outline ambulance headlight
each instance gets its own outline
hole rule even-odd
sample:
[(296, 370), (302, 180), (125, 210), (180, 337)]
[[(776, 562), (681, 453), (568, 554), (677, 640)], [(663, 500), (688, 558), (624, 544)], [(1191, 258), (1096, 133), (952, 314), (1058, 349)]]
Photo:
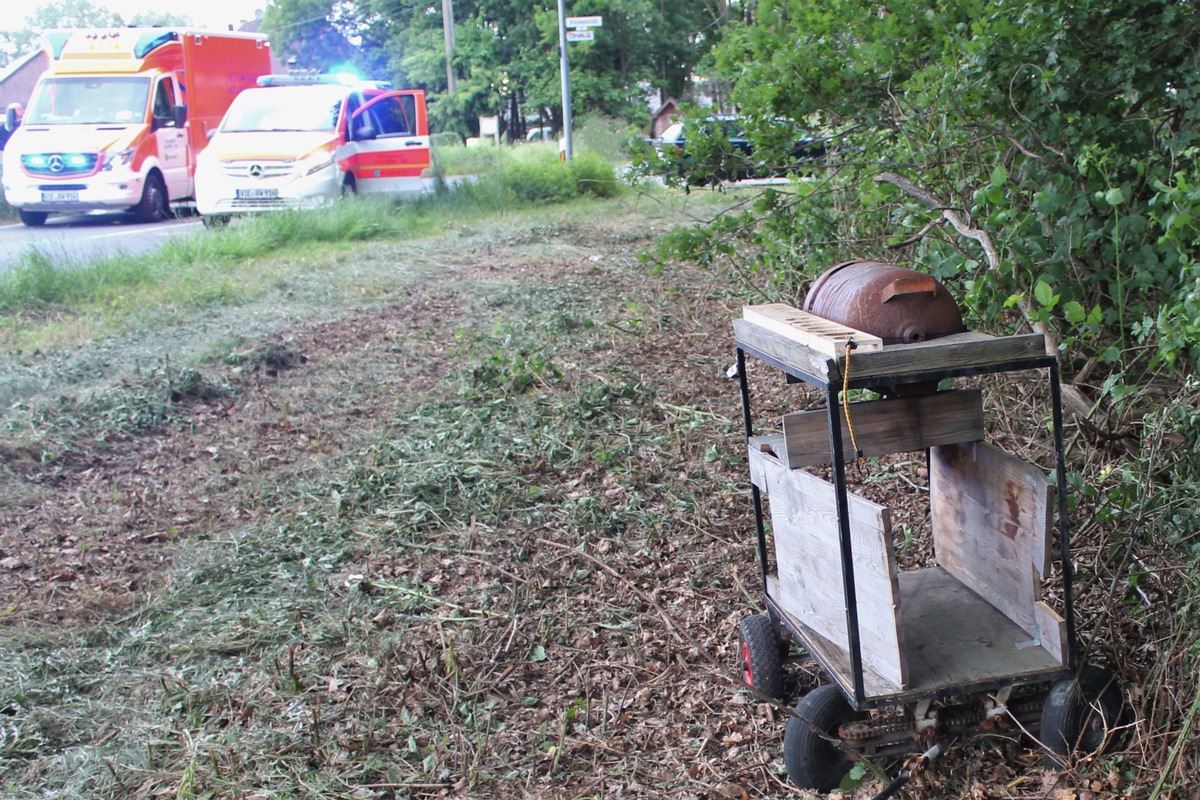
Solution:
[(102, 171), (110, 171), (122, 167), (128, 166), (134, 155), (135, 149), (131, 147), (116, 151), (112, 151), (104, 155), (104, 161), (102, 167)]
[(299, 177), (305, 177), (332, 166), (334, 163), (333, 154), (329, 151), (319, 151), (310, 154), (299, 160), (296, 164), (296, 172)]

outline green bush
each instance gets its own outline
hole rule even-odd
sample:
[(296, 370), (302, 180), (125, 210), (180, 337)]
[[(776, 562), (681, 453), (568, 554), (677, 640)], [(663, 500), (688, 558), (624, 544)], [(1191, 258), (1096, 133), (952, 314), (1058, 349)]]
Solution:
[(627, 162), (630, 157), (630, 141), (643, 141), (646, 132), (627, 121), (599, 115), (590, 115), (583, 120), (574, 134), (573, 141), (576, 151), (583, 150), (592, 151), (611, 163)]
[(435, 148), (442, 147), (463, 146), (463, 141), (460, 135), (455, 132), (439, 132), (430, 135), (431, 146)]
[(576, 196), (578, 192), (577, 184), (568, 168), (556, 159), (552, 160), (548, 159), (538, 162), (515, 163), (505, 169), (500, 178), (503, 185), (520, 201), (537, 203), (563, 200)]
[(619, 192), (619, 186), (612, 164), (596, 152), (586, 150), (575, 154), (575, 158), (568, 163), (568, 168), (579, 194), (588, 194), (598, 197), (613, 197)]

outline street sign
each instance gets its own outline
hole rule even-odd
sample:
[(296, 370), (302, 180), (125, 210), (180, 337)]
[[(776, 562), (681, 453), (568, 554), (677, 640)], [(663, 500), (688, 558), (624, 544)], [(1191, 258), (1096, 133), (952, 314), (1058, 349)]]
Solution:
[(566, 32), (566, 39), (568, 42), (587, 41), (593, 41), (595, 38), (595, 33), (591, 30), (570, 30)]
[(566, 27), (578, 29), (585, 28), (602, 27), (603, 23), (602, 16), (597, 15), (593, 16), (588, 16), (566, 17)]

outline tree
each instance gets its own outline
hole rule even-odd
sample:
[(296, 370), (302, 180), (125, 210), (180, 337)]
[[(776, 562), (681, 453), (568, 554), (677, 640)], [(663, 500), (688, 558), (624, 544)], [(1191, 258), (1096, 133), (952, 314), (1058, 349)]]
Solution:
[[(436, 0), (356, 0), (331, 5), (321, 0), (280, 0), (268, 9), (265, 25), (287, 55), (299, 65), (317, 68), (336, 59), (372, 63), (398, 85), (421, 86), (431, 93), (431, 115), (437, 128), (473, 135), (478, 117), (502, 114), (518, 129), (526, 117), (538, 117), (541, 123), (561, 127), (557, 0), (454, 0), (456, 44), (453, 61), (458, 86), (452, 95), (447, 93), (442, 8)], [(569, 15), (602, 15), (606, 22), (595, 44), (572, 44), (572, 81), (579, 107), (611, 115), (627, 116), (645, 114), (644, 96), (654, 89), (680, 95), (694, 66), (712, 46), (729, 14), (731, 0), (577, 0), (569, 5)]]
[(783, 147), (790, 126), (816, 128), (836, 146), (823, 183), (805, 183), (797, 195), (768, 194), (756, 213), (723, 220), (705, 244), (707, 255), (748, 251), (725, 236), (755, 241), (758, 261), (796, 294), (813, 269), (854, 256), (911, 262), (950, 282), (979, 324), (995, 327), (1021, 321), (1047, 332), (1061, 348), (1068, 374), (1080, 376), (1081, 405), (1115, 411), (1105, 424), (1116, 429), (1138, 375), (1193, 367), (1200, 354), (1200, 267), (1200, 180), (1195, 121), (1200, 118), (1199, 9), (1185, 0), (1151, 3), (1133, 0), (915, 2), (764, 0), (720, 49), (719, 64), (736, 83), (735, 96), (764, 149)]
[(56, 28), (82, 28), (123, 27), (127, 25), (164, 25), (171, 26), (192, 24), (186, 16), (161, 12), (141, 13), (126, 21), (118, 14), (89, 0), (58, 0), (34, 8), (25, 21), (25, 27), (15, 32), (0, 32), (0, 64), (6, 64), (14, 58), (40, 47), (40, 38), (43, 31)]

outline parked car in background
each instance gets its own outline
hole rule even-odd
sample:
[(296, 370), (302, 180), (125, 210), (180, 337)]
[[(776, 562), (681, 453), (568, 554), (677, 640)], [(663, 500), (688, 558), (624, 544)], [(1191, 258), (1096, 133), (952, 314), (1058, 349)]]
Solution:
[(346, 194), (384, 194), (402, 197), (418, 195), (423, 189), (422, 177), (430, 165), (430, 143), (424, 91), (415, 89), (393, 90), (374, 82), (349, 84), (332, 76), (302, 79), (273, 76), (238, 94), (198, 162), (196, 177), (196, 207), (206, 221), (222, 220), (233, 214), (308, 207), (329, 203)]
[(744, 121), (734, 116), (711, 116), (702, 119), (677, 122), (665, 129), (660, 137), (651, 141), (660, 162), (660, 170), (669, 177), (681, 179), (692, 185), (701, 185), (720, 180), (724, 181), (783, 176), (804, 167), (804, 162), (820, 158), (826, 154), (826, 141), (806, 134), (793, 137), (788, 151), (779, 158), (768, 161), (755, 151), (755, 147), (747, 135)]

